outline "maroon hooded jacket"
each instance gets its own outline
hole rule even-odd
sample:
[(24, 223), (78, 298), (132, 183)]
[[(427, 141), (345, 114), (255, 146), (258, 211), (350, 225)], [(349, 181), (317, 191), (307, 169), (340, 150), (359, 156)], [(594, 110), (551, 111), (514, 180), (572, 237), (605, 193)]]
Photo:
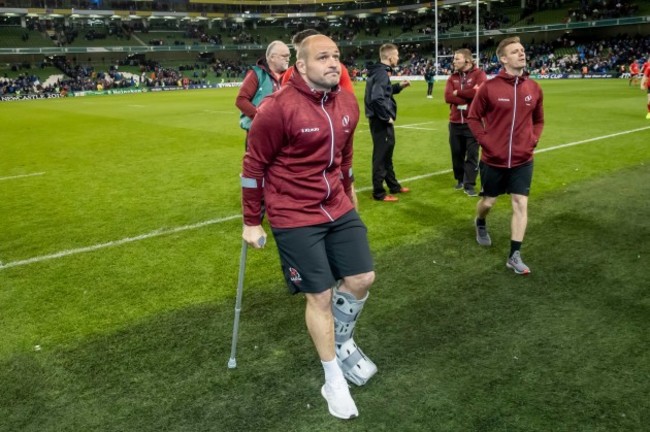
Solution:
[(335, 86), (332, 91), (326, 93), (310, 89), (300, 75), (295, 73), (283, 89), (266, 97), (261, 104), (249, 132), (248, 147), (243, 163), (242, 184), (243, 216), (245, 225), (260, 225), (261, 205), (263, 197), (269, 222), (273, 228), (292, 228), (319, 224), (334, 221), (354, 208), (350, 198), (352, 178), (353, 135), (359, 119), (359, 107), (354, 95)]
[[(458, 71), (454, 72), (447, 80), (444, 94), (446, 103), (450, 104), (450, 117), (449, 119), (451, 123), (466, 123), (466, 117), (468, 113), (468, 107), (471, 103), (477, 91), (475, 87), (480, 85), (488, 79), (484, 71), (475, 67), (473, 67), (466, 72)], [(458, 109), (464, 105), (466, 109)], [(452, 93), (456, 91), (456, 96)]]
[(533, 159), (533, 152), (540, 138), (544, 126), (543, 95), (540, 86), (525, 75), (519, 77), (507, 74), (503, 68), (497, 76), (481, 85), (476, 94), (471, 106), (467, 121), (472, 132), (482, 148), (481, 160), (485, 163), (495, 167), (512, 168), (526, 163)]

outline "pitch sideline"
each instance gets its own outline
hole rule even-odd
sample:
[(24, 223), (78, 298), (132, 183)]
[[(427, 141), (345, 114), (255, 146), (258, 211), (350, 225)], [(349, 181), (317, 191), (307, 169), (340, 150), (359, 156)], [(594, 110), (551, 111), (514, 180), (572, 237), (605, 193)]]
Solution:
[(46, 173), (44, 172), (38, 172), (34, 173), (18, 175), (4, 177), (0, 177), (0, 181), (10, 180), (28, 177), (39, 176), (43, 175)]
[[(51, 254), (38, 256), (22, 260), (4, 263), (0, 262), (0, 270), (15, 267), (27, 265), (64, 257), (99, 250), (104, 248), (116, 246), (161, 236), (200, 228), (241, 218), (241, 214), (237, 214), (221, 218), (213, 219), (193, 224), (186, 225), (168, 229), (158, 229), (145, 234), (113, 241), (97, 244), (90, 246), (66, 250)], [(650, 129), (650, 125), (645, 127), (615, 133), (559, 145), (538, 150), (534, 153), (541, 153), (570, 147), (587, 143), (629, 134)], [(453, 170), (450, 169), (440, 171), (412, 177), (400, 180), (401, 183), (405, 183), (448, 173)], [(364, 192), (370, 190), (370, 186), (357, 189), (358, 192)], [(45, 173), (36, 173), (22, 176), (41, 175)]]

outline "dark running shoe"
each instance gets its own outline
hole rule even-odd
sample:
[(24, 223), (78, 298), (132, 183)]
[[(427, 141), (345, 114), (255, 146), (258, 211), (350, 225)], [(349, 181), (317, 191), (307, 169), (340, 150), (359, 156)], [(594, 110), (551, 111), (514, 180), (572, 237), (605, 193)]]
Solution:
[(475, 218), (474, 225), (475, 223), (476, 235), (476, 239), (478, 244), (482, 246), (491, 246), (492, 242), (486, 225), (481, 226), (477, 225), (476, 220)]

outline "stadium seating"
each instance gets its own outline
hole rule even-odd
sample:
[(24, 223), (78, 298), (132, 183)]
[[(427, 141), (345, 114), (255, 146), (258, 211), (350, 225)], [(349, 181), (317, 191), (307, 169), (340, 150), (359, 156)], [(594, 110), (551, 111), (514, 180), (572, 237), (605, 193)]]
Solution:
[[(262, 55), (267, 44), (276, 39), (288, 41), (295, 32), (307, 27), (313, 27), (335, 39), (341, 45), (344, 60), (361, 68), (369, 61), (376, 61), (376, 46), (387, 41), (398, 43), (404, 53), (403, 71), (418, 74), (433, 56), (434, 11), (429, 7), (424, 9), (414, 0), (390, 1), (390, 13), (368, 11), (370, 7), (387, 6), (386, 2), (325, 2), (321, 5), (264, 5), (224, 0), (224, 4), (214, 3), (207, 4), (191, 3), (187, 0), (154, 2), (105, 1), (101, 7), (113, 7), (117, 15), (100, 19), (70, 14), (73, 8), (80, 6), (92, 7), (89, 3), (66, 0), (58, 1), (58, 8), (56, 17), (51, 17), (51, 11), (43, 10), (38, 17), (27, 17), (24, 22), (12, 13), (3, 14), (2, 7), (40, 7), (41, 1), (4, 0), (0, 5), (0, 48), (19, 49), (34, 47), (70, 49), (75, 53), (71, 60), (84, 59), (84, 63), (100, 70), (117, 63), (122, 64), (126, 56), (114, 48), (93, 54), (92, 49), (110, 47), (144, 47), (157, 49), (146, 55), (152, 62), (180, 69), (180, 73), (199, 79), (206, 61), (198, 58), (203, 50), (214, 53), (210, 67), (214, 77), (232, 79), (241, 78), (247, 67)], [(526, 25), (555, 25), (567, 22), (574, 10), (584, 6), (580, 0), (560, 1), (528, 1), (522, 10), (521, 0), (507, 0), (480, 6), (481, 28), (501, 35), (500, 30), (516, 29), (516, 34), (526, 35)], [(536, 34), (531, 33), (526, 42), (532, 70), (567, 67), (573, 70), (583, 63), (597, 70), (619, 70), (618, 65), (628, 61), (629, 55), (617, 56), (581, 46), (581, 39), (594, 37), (588, 30), (558, 37), (556, 33), (549, 40), (558, 38), (559, 42), (535, 44)], [(475, 6), (460, 5), (452, 8), (444, 7), (439, 8), (438, 34), (441, 38), (438, 50), (442, 69), (449, 69), (453, 49), (463, 46), (474, 47)], [(499, 67), (494, 54), (494, 38), (481, 37), (481, 62), (488, 70)], [(22, 72), (15, 65), (24, 63), (22, 58), (0, 55), (0, 71), (9, 75)], [(650, 15), (650, 1), (634, 5), (626, 0), (622, 0), (626, 14)], [(218, 13), (247, 14), (259, 17), (255, 19), (236, 18), (207, 20), (205, 16)], [(319, 15), (301, 18), (282, 18), (283, 14), (303, 12), (320, 10)], [(633, 38), (627, 36), (615, 39), (622, 45), (638, 44)], [(321, 11), (326, 7), (333, 8), (338, 15), (325, 17)], [(42, 66), (36, 57), (31, 56), (34, 70)], [(601, 17), (610, 16), (614, 12), (602, 10), (596, 13)], [(201, 13), (205, 17), (182, 15), (185, 11)], [(144, 18), (126, 19), (135, 13), (143, 14)], [(539, 40), (548, 40), (548, 36), (543, 33)], [(614, 40), (611, 33), (603, 39)]]

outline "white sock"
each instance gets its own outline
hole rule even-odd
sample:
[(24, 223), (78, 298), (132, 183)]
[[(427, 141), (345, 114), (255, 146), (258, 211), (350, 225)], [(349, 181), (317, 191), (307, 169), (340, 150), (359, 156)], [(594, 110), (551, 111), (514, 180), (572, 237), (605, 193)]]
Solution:
[(336, 357), (330, 361), (325, 361), (321, 360), (324, 369), (325, 377), (325, 381), (329, 383), (340, 382), (345, 380), (343, 373), (340, 367), (337, 362)]

